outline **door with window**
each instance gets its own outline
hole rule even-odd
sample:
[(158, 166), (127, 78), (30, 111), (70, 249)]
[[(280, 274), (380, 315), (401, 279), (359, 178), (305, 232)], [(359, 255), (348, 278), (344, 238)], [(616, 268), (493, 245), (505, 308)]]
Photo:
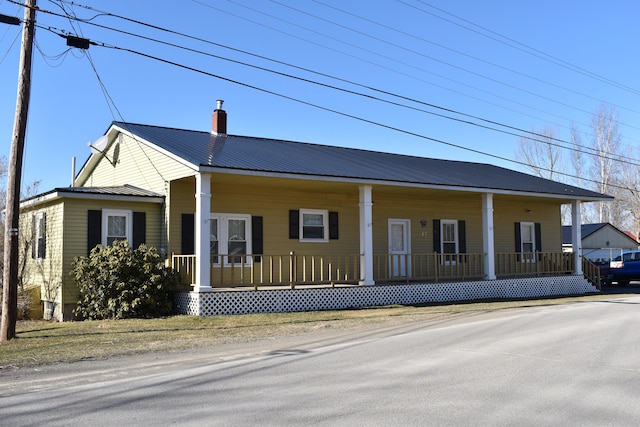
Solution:
[(406, 219), (389, 219), (388, 227), (389, 243), (389, 274), (391, 278), (403, 278), (411, 275), (410, 246), (410, 220)]

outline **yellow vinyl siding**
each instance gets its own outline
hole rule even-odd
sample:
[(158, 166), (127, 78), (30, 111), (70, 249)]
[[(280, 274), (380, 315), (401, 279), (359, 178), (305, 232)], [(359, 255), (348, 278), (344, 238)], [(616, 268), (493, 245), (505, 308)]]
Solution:
[(541, 252), (560, 252), (562, 248), (562, 236), (560, 207), (559, 202), (528, 199), (521, 201), (516, 197), (507, 198), (503, 197), (494, 199), (494, 217), (495, 251), (498, 253), (515, 252), (515, 238), (514, 223), (519, 222), (541, 223), (542, 243)]
[[(63, 207), (61, 203), (47, 203), (36, 208), (23, 210), (20, 217), (20, 262), (25, 262), (24, 266), (23, 277), (25, 288), (34, 289), (31, 294), (38, 296), (43, 300), (52, 301), (58, 304), (62, 304), (62, 288), (64, 277), (62, 261), (63, 247)], [(43, 259), (32, 258), (33, 242), (34, 237), (33, 222), (32, 217), (43, 212), (46, 216), (46, 227), (45, 231), (46, 241), (46, 253)], [(33, 300), (31, 305), (40, 304), (40, 301)]]
[[(95, 167), (87, 181), (76, 185), (93, 186), (115, 186), (127, 184), (164, 194), (166, 190), (166, 183), (182, 177), (195, 174), (192, 169), (163, 153), (129, 137), (122, 135), (119, 152), (115, 166), (103, 157)], [(115, 143), (112, 143), (105, 156), (109, 159), (113, 159)]]
[(146, 244), (155, 247), (160, 251), (167, 243), (163, 235), (163, 225), (161, 209), (161, 205), (153, 203), (110, 201), (105, 200), (67, 199), (65, 203), (64, 228), (67, 232), (64, 241), (64, 252), (62, 280), (64, 285), (62, 298), (67, 316), (77, 302), (78, 292), (75, 282), (70, 275), (74, 258), (78, 256), (87, 256), (88, 210), (116, 209), (129, 210), (135, 212), (146, 212)]
[(171, 182), (169, 193), (167, 197), (168, 225), (169, 246), (168, 251), (169, 254), (181, 254), (182, 236), (182, 214), (195, 214), (195, 177), (190, 177)]
[(482, 253), (482, 236), (481, 195), (473, 195), (463, 198), (439, 198), (431, 193), (426, 193), (424, 197), (420, 196), (420, 192), (416, 192), (416, 196), (397, 196), (390, 192), (384, 192), (376, 193), (374, 188), (373, 228), (374, 254), (388, 254), (388, 218), (410, 220), (411, 253), (424, 254), (433, 252), (433, 221), (443, 219), (462, 220), (466, 221), (466, 231), (467, 253)]

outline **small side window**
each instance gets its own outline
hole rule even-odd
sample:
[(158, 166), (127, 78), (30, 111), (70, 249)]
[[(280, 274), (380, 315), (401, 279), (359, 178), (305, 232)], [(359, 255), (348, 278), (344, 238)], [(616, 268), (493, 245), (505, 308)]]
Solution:
[(300, 209), (299, 233), (300, 241), (325, 242), (329, 240), (328, 229), (328, 210)]
[(132, 211), (120, 210), (104, 210), (102, 211), (102, 243), (104, 247), (110, 245), (117, 240), (126, 240), (132, 245)]

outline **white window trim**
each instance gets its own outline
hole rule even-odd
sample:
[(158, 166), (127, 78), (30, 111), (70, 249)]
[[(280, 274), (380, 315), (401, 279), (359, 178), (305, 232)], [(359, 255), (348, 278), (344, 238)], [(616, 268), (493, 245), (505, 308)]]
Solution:
[[(252, 239), (251, 218), (250, 214), (210, 213), (210, 219), (217, 219), (218, 228), (217, 232), (218, 244), (218, 253), (224, 255), (228, 255), (228, 220), (240, 219), (245, 221), (245, 232), (246, 250), (247, 254), (252, 254)], [(232, 265), (240, 265), (240, 263), (233, 263), (229, 262), (229, 256), (218, 257), (218, 259), (213, 264), (214, 266), (221, 267), (221, 258), (224, 258), (224, 267), (229, 267)], [(246, 266), (251, 266), (251, 257), (247, 257), (244, 264)], [(212, 235), (214, 230), (211, 230)]]
[[(312, 209), (299, 209), (299, 242), (329, 242), (329, 214), (328, 210)], [(318, 214), (322, 215), (323, 223), (323, 238), (304, 238), (303, 228), (304, 224), (303, 217), (304, 219), (304, 214)]]
[(126, 219), (126, 226), (125, 235), (126, 239), (130, 245), (132, 245), (133, 227), (133, 212), (130, 210), (125, 210), (103, 209), (102, 212), (102, 245), (106, 247), (107, 245), (108, 233), (108, 218), (111, 216), (124, 216)]
[[(459, 241), (458, 220), (446, 219), (440, 219), (440, 248), (442, 259), (442, 264), (447, 265), (455, 265), (457, 261), (451, 260), (447, 260), (447, 255), (455, 255), (459, 254)], [(454, 226), (455, 242), (454, 240), (455, 248), (454, 253), (445, 253), (444, 248), (445, 243), (444, 236), (444, 226), (448, 224), (453, 224)]]
[[(535, 222), (520, 222), (520, 245), (521, 259), (523, 263), (536, 263), (536, 258), (535, 254), (537, 246), (535, 230)], [(525, 252), (524, 247), (525, 241), (523, 237), (525, 233), (523, 232), (525, 228), (530, 228), (531, 234), (532, 252)], [(529, 253), (531, 255), (525, 255)]]

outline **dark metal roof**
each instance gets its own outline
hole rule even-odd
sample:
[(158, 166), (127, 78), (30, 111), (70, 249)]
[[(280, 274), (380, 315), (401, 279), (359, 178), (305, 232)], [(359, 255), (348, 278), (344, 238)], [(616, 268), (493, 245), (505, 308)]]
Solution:
[[(590, 235), (603, 228), (608, 226), (609, 227), (633, 241), (636, 241), (633, 237), (626, 233), (609, 223), (595, 223), (591, 224), (581, 224), (581, 236), (583, 240)], [(567, 245), (572, 244), (572, 226), (562, 226), (562, 244)]]
[[(582, 239), (586, 238), (591, 234), (608, 225), (608, 223), (596, 223), (592, 224), (581, 224), (581, 235)], [(572, 244), (572, 226), (562, 226), (562, 244)]]
[(129, 185), (123, 185), (125, 186), (101, 187), (64, 187), (56, 188), (47, 192), (22, 200), (22, 202), (27, 202), (33, 199), (37, 199), (56, 194), (63, 195), (84, 195), (88, 196), (95, 195), (105, 196), (128, 197), (157, 198), (161, 198), (165, 197), (161, 194), (133, 186)]
[(307, 175), (360, 180), (373, 180), (420, 185), (467, 188), (561, 195), (573, 199), (610, 199), (606, 195), (489, 164), (435, 159), (341, 147), (235, 135), (217, 136), (207, 132), (119, 122), (113, 124), (173, 154), (198, 167), (210, 167), (270, 173)]

